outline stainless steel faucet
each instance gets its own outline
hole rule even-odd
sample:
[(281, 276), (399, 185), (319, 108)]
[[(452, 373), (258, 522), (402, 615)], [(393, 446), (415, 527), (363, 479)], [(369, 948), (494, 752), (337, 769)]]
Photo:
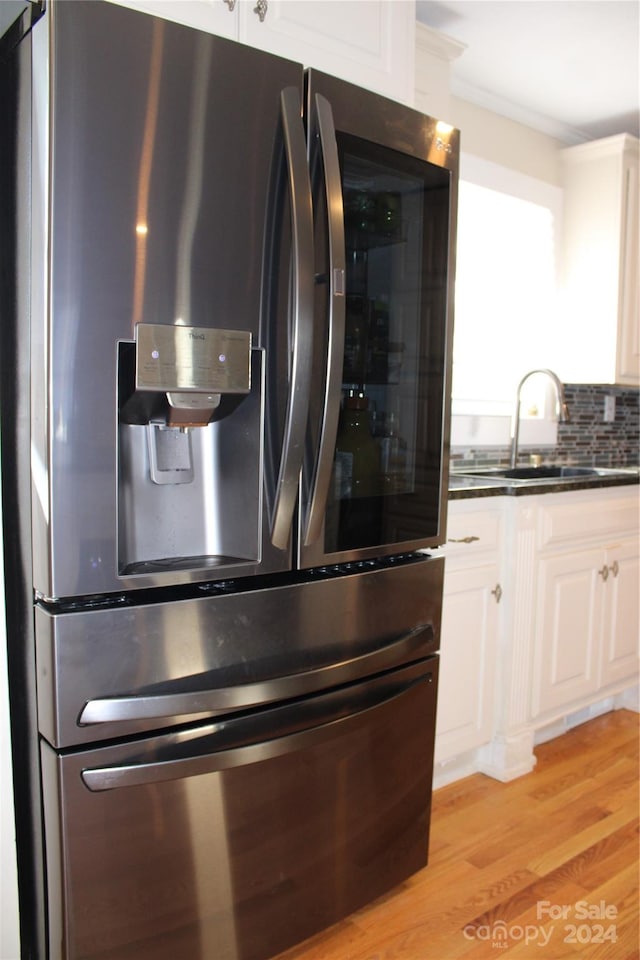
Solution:
[(533, 374), (542, 374), (547, 376), (554, 385), (556, 397), (556, 415), (559, 422), (566, 422), (570, 420), (569, 411), (565, 400), (564, 387), (557, 375), (548, 368), (530, 370), (521, 380), (517, 388), (516, 401), (511, 428), (511, 457), (510, 464), (513, 469), (517, 463), (520, 422), (521, 390), (524, 384)]

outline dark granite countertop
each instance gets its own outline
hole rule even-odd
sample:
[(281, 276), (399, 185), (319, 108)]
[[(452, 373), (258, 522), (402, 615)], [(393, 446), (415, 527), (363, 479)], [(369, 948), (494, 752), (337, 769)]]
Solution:
[(471, 469), (466, 473), (451, 473), (449, 480), (449, 499), (453, 500), (497, 496), (523, 496), (620, 486), (635, 485), (640, 484), (640, 467), (626, 467), (592, 476), (573, 477), (532, 480), (525, 482), (493, 477), (471, 476)]

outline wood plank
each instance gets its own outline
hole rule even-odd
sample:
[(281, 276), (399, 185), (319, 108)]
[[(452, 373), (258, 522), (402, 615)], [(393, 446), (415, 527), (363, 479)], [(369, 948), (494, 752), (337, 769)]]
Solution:
[(637, 861), (639, 823), (637, 818), (618, 830), (610, 834), (561, 866), (556, 872), (571, 879), (588, 890), (594, 889), (616, 874)]
[[(570, 901), (557, 904), (566, 908), (566, 917), (542, 923), (530, 915), (520, 919), (525, 925), (528, 919), (532, 937), (528, 946), (523, 939), (510, 938), (508, 948), (499, 952), (513, 960), (518, 957), (531, 956), (533, 943), (542, 956), (559, 960), (566, 958), (585, 960), (611, 960), (629, 956), (638, 958), (637, 902), (638, 886), (637, 869), (635, 865), (631, 865), (576, 902)], [(543, 942), (543, 930), (549, 945), (543, 948), (537, 945)], [(542, 926), (538, 936), (533, 939), (535, 925)], [(513, 933), (515, 929), (512, 925), (507, 931)]]
[(630, 801), (617, 811), (597, 821), (584, 829), (578, 829), (574, 835), (569, 837), (561, 843), (528, 861), (529, 868), (540, 876), (552, 871), (581, 852), (586, 850), (619, 829), (632, 823), (637, 817), (637, 803)]

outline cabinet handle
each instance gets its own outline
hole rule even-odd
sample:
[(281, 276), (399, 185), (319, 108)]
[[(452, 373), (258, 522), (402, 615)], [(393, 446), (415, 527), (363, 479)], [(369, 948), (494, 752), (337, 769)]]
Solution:
[(498, 583), (495, 588), (490, 593), (496, 597), (496, 603), (500, 603), (501, 598), (503, 592), (500, 584)]
[(470, 535), (472, 536), (467, 536), (459, 539), (449, 538), (448, 542), (457, 543), (462, 543), (469, 544), (476, 541), (478, 541), (481, 539), (477, 536)]
[(260, 22), (264, 22), (267, 12), (268, 4), (267, 0), (257, 0), (256, 6), (253, 10), (254, 13), (258, 15)]
[(609, 568), (610, 572), (612, 573), (614, 577), (617, 577), (619, 572), (619, 565), (617, 559)]
[(598, 572), (598, 573), (602, 578), (605, 583), (608, 578), (609, 574), (609, 567), (605, 564)]
[(236, 4), (236, 0), (223, 0), (223, 2), (227, 5), (230, 12), (233, 12), (234, 9)]

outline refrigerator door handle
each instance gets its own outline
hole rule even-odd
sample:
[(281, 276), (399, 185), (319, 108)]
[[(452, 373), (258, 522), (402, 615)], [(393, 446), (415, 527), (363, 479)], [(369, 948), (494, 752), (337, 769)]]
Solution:
[(312, 357), (313, 307), (314, 291), (313, 256), (313, 221), (311, 191), (306, 154), (306, 143), (302, 124), (299, 91), (289, 86), (281, 92), (281, 115), (290, 192), (290, 205), (292, 236), (292, 265), (291, 300), (293, 322), (291, 332), (290, 383), (279, 472), (275, 494), (271, 533), (272, 542), (277, 548), (285, 549), (289, 541), (298, 491), (298, 483), (302, 463), (309, 404)]
[[(372, 709), (383, 706), (403, 695), (420, 682), (433, 683), (433, 673), (427, 669), (418, 677), (406, 678), (381, 689), (366, 692), (358, 699), (357, 708), (345, 715), (344, 708), (329, 709), (326, 716), (315, 719), (308, 728), (262, 741), (212, 752), (209, 746), (212, 736), (206, 733), (203, 738), (207, 744), (206, 752), (194, 755), (197, 745), (177, 743), (174, 747), (174, 757), (150, 762), (138, 762), (84, 769), (81, 774), (84, 785), (92, 792), (102, 792), (119, 788), (140, 786), (214, 773), (269, 760), (323, 743), (341, 734), (345, 724)], [(183, 754), (190, 749), (190, 755)]]
[(342, 185), (333, 114), (329, 101), (321, 95), (315, 94), (310, 143), (319, 140), (322, 159), (326, 197), (329, 257), (328, 281), (330, 286), (329, 294), (328, 340), (324, 406), (320, 432), (317, 462), (312, 487), (303, 541), (305, 546), (317, 540), (321, 533), (332, 471), (340, 408), (345, 331), (345, 299), (346, 265)]
[(78, 719), (78, 726), (189, 715), (200, 713), (221, 713), (304, 695), (358, 679), (403, 663), (411, 658), (426, 655), (424, 646), (435, 638), (434, 626), (429, 623), (418, 626), (384, 647), (372, 652), (324, 667), (260, 682), (235, 685), (230, 687), (170, 694), (118, 696), (93, 699), (87, 702)]

